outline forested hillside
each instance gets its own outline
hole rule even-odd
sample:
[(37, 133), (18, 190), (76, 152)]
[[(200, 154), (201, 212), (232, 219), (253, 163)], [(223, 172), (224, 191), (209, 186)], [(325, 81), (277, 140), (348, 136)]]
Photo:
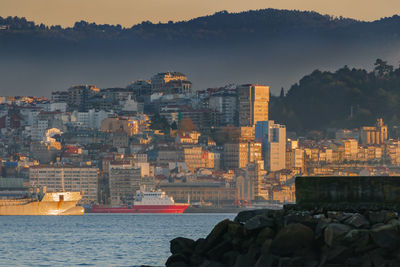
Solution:
[(398, 125), (400, 121), (400, 68), (395, 68), (379, 58), (374, 65), (374, 70), (370, 72), (363, 69), (350, 68), (346, 66), (334, 72), (316, 70), (309, 75), (302, 78), (299, 82), (292, 86), (285, 96), (273, 97), (270, 106), (270, 118), (286, 124), (289, 130), (299, 131), (322, 130), (331, 127), (346, 127), (353, 128), (365, 125), (374, 125), (376, 118), (381, 117), (390, 125)]

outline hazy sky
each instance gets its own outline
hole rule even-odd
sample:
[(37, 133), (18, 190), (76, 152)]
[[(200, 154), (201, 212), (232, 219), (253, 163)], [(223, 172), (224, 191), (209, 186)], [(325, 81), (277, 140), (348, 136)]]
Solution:
[(38, 23), (53, 25), (72, 26), (75, 21), (85, 20), (102, 24), (118, 24), (129, 27), (142, 21), (147, 20), (154, 22), (165, 22), (169, 20), (178, 21), (215, 13), (216, 11), (227, 10), (231, 12), (235, 12), (253, 9), (275, 8), (282, 9), (313, 10), (323, 14), (348, 17), (364, 20), (373, 20), (400, 13), (400, 0), (394, 0), (280, 0), (0, 0), (0, 16), (23, 16)]

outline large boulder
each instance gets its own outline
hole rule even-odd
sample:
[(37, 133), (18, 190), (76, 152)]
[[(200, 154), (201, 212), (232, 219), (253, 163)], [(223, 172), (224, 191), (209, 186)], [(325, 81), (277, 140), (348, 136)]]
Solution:
[(370, 226), (370, 222), (362, 215), (358, 213), (354, 213), (356, 214), (353, 214), (344, 221), (344, 223), (354, 227), (357, 228), (369, 228)]
[(172, 254), (181, 253), (185, 253), (189, 252), (189, 253), (193, 251), (195, 245), (195, 241), (194, 240), (182, 237), (178, 237), (170, 241), (170, 250)]
[(369, 241), (369, 232), (368, 230), (360, 229), (352, 229), (354, 230), (350, 230), (343, 238), (343, 243), (351, 247), (355, 247), (361, 249), (361, 248), (365, 248), (368, 245)]
[(261, 230), (257, 236), (256, 241), (257, 244), (261, 245), (268, 239), (270, 239), (274, 237), (274, 230), (269, 227), (266, 227), (262, 230)]
[(315, 239), (313, 231), (308, 227), (299, 223), (291, 224), (281, 229), (275, 237), (271, 244), (270, 250), (274, 254), (283, 256), (287, 256), (295, 254), (295, 252), (306, 249), (311, 248), (314, 244)]
[(189, 259), (184, 255), (179, 253), (171, 255), (167, 260), (166, 265), (168, 267), (183, 267), (188, 266)]
[(399, 234), (397, 226), (389, 224), (385, 225), (372, 229), (370, 232), (371, 237), (375, 244), (380, 247), (394, 250), (394, 249), (398, 248), (399, 242)]
[[(324, 263), (339, 264), (343, 264), (346, 260), (347, 259), (351, 257), (352, 255), (353, 250), (345, 246), (339, 246), (329, 247), (325, 246), (321, 249), (322, 251), (321, 262)], [(324, 267), (325, 265), (320, 264)]]
[(223, 241), (209, 250), (207, 253), (208, 258), (214, 260), (218, 260), (227, 252), (231, 250), (232, 246), (232, 245), (229, 240), (224, 240), (226, 241)]
[(343, 238), (343, 237), (353, 228), (349, 226), (344, 224), (336, 223), (331, 223), (325, 228), (324, 233), (324, 239), (325, 243), (329, 246), (332, 246), (341, 242)]
[(247, 210), (239, 212), (237, 216), (234, 218), (234, 222), (244, 223), (248, 220), (258, 215), (262, 215), (268, 217), (268, 215), (271, 210), (267, 209), (259, 209), (255, 210)]
[(211, 247), (218, 243), (220, 243), (222, 240), (223, 235), (224, 235), (228, 228), (228, 225), (232, 223), (229, 219), (227, 219), (222, 221), (217, 224), (206, 238), (207, 243), (208, 247)]
[(266, 227), (274, 227), (275, 223), (274, 224), (274, 219), (266, 217), (267, 216), (261, 215), (257, 215), (252, 218), (246, 221), (245, 225), (244, 223), (244, 228), (247, 230), (255, 230), (260, 229)]

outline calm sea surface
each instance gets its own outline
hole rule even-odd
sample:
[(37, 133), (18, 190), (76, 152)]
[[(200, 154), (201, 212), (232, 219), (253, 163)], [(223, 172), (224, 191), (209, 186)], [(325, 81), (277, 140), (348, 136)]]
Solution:
[(169, 241), (176, 237), (181, 236), (195, 239), (206, 236), (218, 222), (226, 218), (233, 219), (236, 214), (174, 214), (160, 215), (130, 214), (116, 215), (86, 214), (82, 216), (0, 216), (0, 266), (136, 266), (140, 265), (163, 266), (169, 255)]

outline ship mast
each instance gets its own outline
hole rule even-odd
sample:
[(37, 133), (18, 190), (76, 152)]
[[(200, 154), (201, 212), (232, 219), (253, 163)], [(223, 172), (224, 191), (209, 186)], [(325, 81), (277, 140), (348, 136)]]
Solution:
[(64, 167), (61, 167), (61, 180), (62, 192), (65, 192), (64, 185)]

